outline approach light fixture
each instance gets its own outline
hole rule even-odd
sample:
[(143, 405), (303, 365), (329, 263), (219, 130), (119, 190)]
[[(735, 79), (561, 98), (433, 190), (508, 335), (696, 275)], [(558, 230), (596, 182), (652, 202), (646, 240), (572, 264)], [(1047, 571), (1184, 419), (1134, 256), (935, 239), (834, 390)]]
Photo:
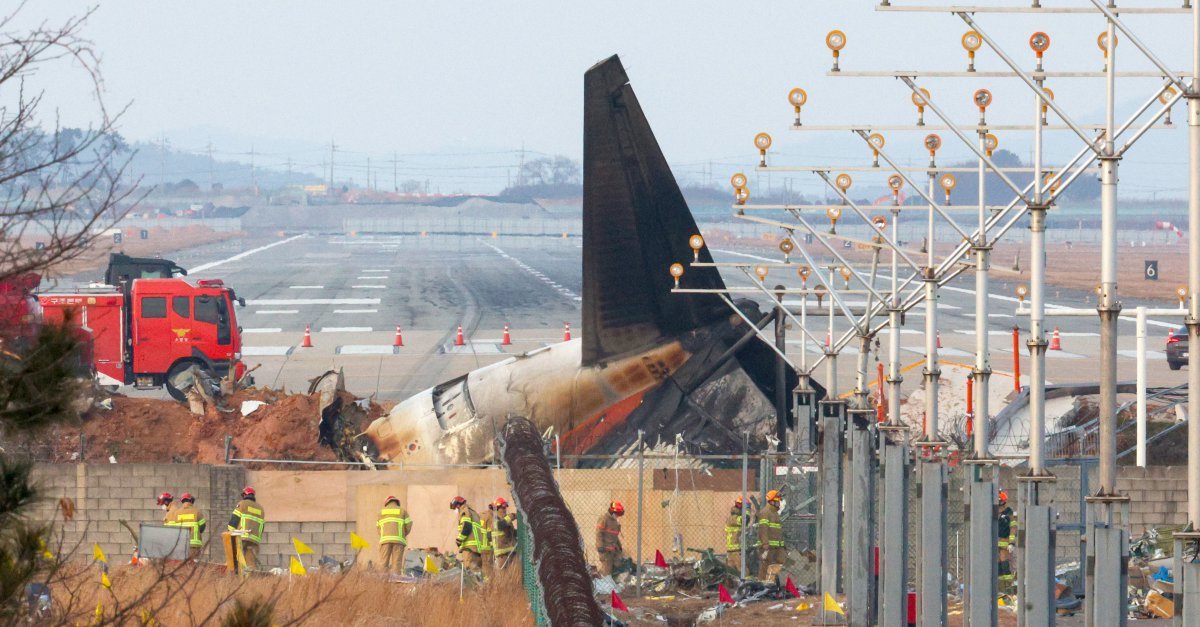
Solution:
[(871, 220), (873, 226), (878, 230), (882, 232), (887, 226), (887, 217), (880, 215), (874, 216)]
[(807, 94), (805, 90), (801, 88), (793, 88), (788, 95), (788, 100), (794, 106), (795, 117), (794, 126), (798, 127), (801, 126), (801, 108), (807, 103)]
[(1027, 286), (1023, 285), (1018, 285), (1015, 290), (1015, 293), (1021, 303), (1023, 304), (1027, 296), (1029, 291)]
[(940, 186), (943, 188), (947, 205), (951, 204), (950, 196), (952, 191), (956, 186), (956, 177), (950, 173), (945, 173), (940, 177), (939, 182)]
[[(1165, 106), (1167, 105), (1177, 92), (1173, 87), (1167, 87), (1158, 97), (1159, 101)], [(1167, 108), (1165, 116), (1164, 124), (1168, 126), (1172, 125), (1171, 116), (1171, 109)]]
[(935, 167), (936, 152), (942, 146), (942, 141), (939, 135), (935, 134), (928, 134), (923, 141), (924, 147), (930, 152), (930, 167)]
[(784, 255), (784, 263), (790, 263), (790, 255), (794, 249), (794, 245), (790, 237), (788, 237), (780, 241), (778, 248)]
[(979, 89), (974, 92), (972, 99), (975, 105), (978, 107), (980, 116), (979, 121), (980, 126), (986, 125), (985, 116), (986, 108), (993, 102), (993, 96), (989, 89)]
[(887, 183), (892, 192), (893, 198), (893, 204), (899, 206), (899, 193), (904, 185), (904, 178), (898, 174), (893, 174), (887, 178)]
[(697, 233), (689, 238), (689, 245), (692, 249), (694, 253), (694, 262), (698, 262), (699, 252), (703, 247), (705, 242), (702, 236)]
[(731, 184), (735, 189), (740, 188), (745, 188), (748, 183), (748, 179), (746, 175), (740, 172), (732, 175), (730, 181)]
[(754, 138), (754, 144), (760, 153), (760, 167), (766, 167), (766, 154), (772, 143), (772, 138), (768, 133), (760, 132)]
[(812, 289), (818, 301), (818, 307), (820, 306), (825, 296), (826, 292), (826, 288), (823, 284), (819, 283)]
[(760, 282), (764, 281), (768, 274), (768, 267), (764, 265), (756, 265), (754, 271)]
[[(1104, 31), (1099, 34), (1096, 40), (1097, 46), (1102, 50), (1105, 61), (1104, 71), (1107, 71), (1108, 67), (1109, 53), (1109, 41), (1108, 32)], [(1120, 39), (1114, 34), (1111, 44), (1114, 51)]]
[(842, 209), (837, 206), (831, 206), (826, 209), (826, 214), (831, 222), (831, 228), (829, 232), (831, 234), (836, 234), (836, 224), (842, 213)]
[(1054, 193), (1059, 189), (1061, 182), (1061, 178), (1056, 179), (1056, 174), (1052, 171), (1048, 171), (1043, 178), (1043, 189)]
[(848, 266), (840, 266), (840, 273), (844, 281), (845, 287), (849, 288), (849, 282), (852, 275), (852, 272)]
[(979, 50), (982, 45), (982, 38), (979, 33), (973, 30), (969, 30), (962, 36), (961, 41), (963, 48), (967, 50), (969, 62), (967, 72), (975, 72), (974, 60), (975, 62), (975, 53)]
[(1188, 290), (1187, 286), (1180, 285), (1175, 290), (1181, 309), (1184, 307), (1184, 302), (1188, 295)]
[(1036, 71), (1041, 72), (1043, 69), (1042, 64), (1043, 56), (1050, 45), (1050, 37), (1044, 32), (1039, 31), (1032, 34), (1029, 39), (1029, 46), (1035, 52), (1037, 62)]
[(924, 126), (924, 121), (923, 117), (925, 105), (927, 104), (931, 93), (925, 88), (918, 88), (918, 90), (912, 94), (911, 99), (912, 103), (917, 107), (918, 115), (917, 126)]
[(845, 33), (836, 29), (829, 32), (825, 39), (826, 44), (832, 52), (833, 58), (833, 65), (831, 71), (836, 72), (840, 71), (839, 64), (840, 51), (845, 47), (847, 40)]
[(879, 167), (879, 151), (885, 146), (885, 139), (880, 133), (872, 133), (867, 139), (872, 148), (873, 156), (873, 167)]
[(802, 266), (798, 268), (797, 272), (802, 281), (805, 285), (811, 273), (811, 269), (807, 266)]
[(1048, 102), (1055, 99), (1055, 95), (1053, 90), (1043, 86), (1043, 90), (1048, 98), (1048, 100), (1045, 98), (1040, 99), (1041, 123), (1044, 127), (1048, 122), (1048, 113), (1049, 107)]
[[(735, 202), (740, 207), (744, 205), (748, 201), (750, 194), (747, 187), (735, 188)], [(739, 214), (741, 214), (743, 210), (739, 209)]]
[(675, 289), (679, 289), (680, 285), (680, 279), (684, 272), (683, 264), (677, 263), (673, 263), (669, 269), (670, 274), (674, 280), (674, 285)]
[(989, 133), (984, 136), (983, 144), (986, 156), (991, 157), (993, 152), (998, 146), (998, 139), (996, 135)]

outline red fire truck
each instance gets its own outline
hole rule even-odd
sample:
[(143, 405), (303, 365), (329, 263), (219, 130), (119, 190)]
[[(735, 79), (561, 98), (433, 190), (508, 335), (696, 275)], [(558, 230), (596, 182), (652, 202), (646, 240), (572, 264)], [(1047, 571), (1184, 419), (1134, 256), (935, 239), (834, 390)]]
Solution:
[(69, 293), (39, 293), (38, 297), (44, 322), (61, 324), (64, 320), (85, 332), (90, 339), (89, 351), (98, 383), (109, 386), (134, 385), (140, 390), (164, 386), (174, 398), (184, 400), (184, 394), (172, 385), (172, 378), (195, 365), (217, 379), (232, 371), (239, 378), (246, 370), (241, 360), (241, 339), (233, 306), (241, 300), (220, 279), (194, 280), (183, 278), (136, 278), (120, 287), (106, 286), (85, 288)]

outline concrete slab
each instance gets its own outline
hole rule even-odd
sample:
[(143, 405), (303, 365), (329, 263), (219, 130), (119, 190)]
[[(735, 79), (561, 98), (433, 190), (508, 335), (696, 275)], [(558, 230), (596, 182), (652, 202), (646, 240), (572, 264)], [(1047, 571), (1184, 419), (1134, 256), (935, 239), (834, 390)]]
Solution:
[(343, 345), (336, 348), (334, 353), (342, 355), (389, 355), (398, 354), (401, 348), (388, 345)]

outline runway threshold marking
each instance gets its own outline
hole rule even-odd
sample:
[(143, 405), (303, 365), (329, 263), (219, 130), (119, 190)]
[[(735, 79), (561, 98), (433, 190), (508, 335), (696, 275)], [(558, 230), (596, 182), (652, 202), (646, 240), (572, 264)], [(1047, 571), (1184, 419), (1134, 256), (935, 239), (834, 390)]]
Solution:
[(381, 300), (377, 298), (335, 298), (331, 299), (311, 298), (309, 299), (264, 299), (248, 300), (246, 305), (259, 306), (315, 305), (379, 305)]
[(239, 260), (269, 249), (282, 245), (301, 238), (307, 237), (307, 234), (301, 234), (289, 238), (240, 253), (227, 258), (199, 265), (190, 269), (191, 274), (196, 274), (219, 266), (230, 262)]

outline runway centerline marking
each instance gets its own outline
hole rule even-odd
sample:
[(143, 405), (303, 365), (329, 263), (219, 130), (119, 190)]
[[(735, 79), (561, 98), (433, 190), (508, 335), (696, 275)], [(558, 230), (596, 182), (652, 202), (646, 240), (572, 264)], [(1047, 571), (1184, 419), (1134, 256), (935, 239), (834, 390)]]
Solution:
[(255, 254), (290, 242), (302, 238), (307, 237), (307, 234), (301, 234), (279, 241), (240, 253), (224, 259), (211, 262), (194, 267), (189, 271), (193, 275), (219, 266), (227, 263), (245, 258)]
[(381, 300), (377, 298), (337, 298), (329, 299), (313, 298), (311, 299), (261, 299), (247, 300), (247, 305), (266, 306), (307, 305), (379, 305)]

